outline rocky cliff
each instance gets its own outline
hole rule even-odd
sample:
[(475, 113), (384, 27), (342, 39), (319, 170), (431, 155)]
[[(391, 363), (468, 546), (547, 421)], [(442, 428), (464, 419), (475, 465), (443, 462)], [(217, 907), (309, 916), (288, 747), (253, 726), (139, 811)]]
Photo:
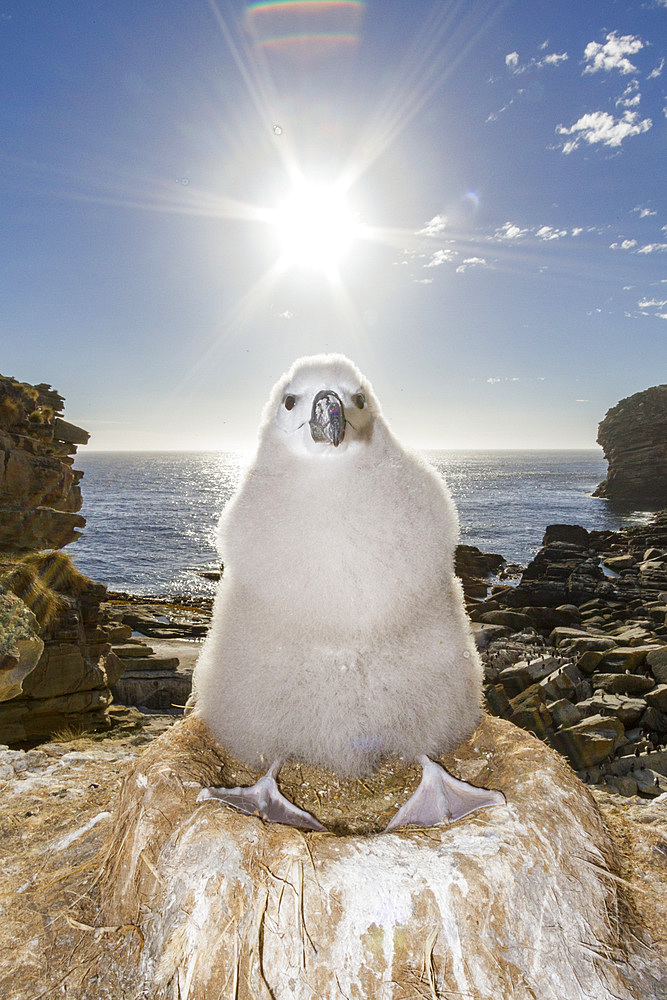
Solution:
[(606, 480), (594, 491), (597, 496), (660, 507), (667, 506), (667, 385), (663, 384), (625, 398), (609, 410), (599, 426), (597, 441), (603, 448), (609, 467)]
[(111, 702), (110, 686), (122, 671), (122, 665), (110, 650), (114, 632), (103, 622), (100, 607), (107, 590), (79, 573), (68, 556), (58, 550), (77, 538), (86, 521), (78, 512), (81, 506), (80, 473), (72, 468), (77, 445), (88, 443), (89, 433), (62, 419), (64, 399), (47, 384), (33, 386), (0, 375), (0, 643), (0, 743), (17, 743), (44, 737), (60, 729), (108, 728), (108, 707)]

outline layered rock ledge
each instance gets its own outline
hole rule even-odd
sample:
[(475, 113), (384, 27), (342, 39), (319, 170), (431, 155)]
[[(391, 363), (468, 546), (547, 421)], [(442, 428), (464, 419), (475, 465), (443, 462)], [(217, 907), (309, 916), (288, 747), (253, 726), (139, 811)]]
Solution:
[(64, 399), (47, 384), (31, 385), (0, 375), (0, 649), (0, 743), (17, 744), (32, 742), (69, 727), (72, 731), (110, 727), (111, 687), (123, 671), (123, 663), (111, 652), (111, 643), (132, 631), (106, 622), (101, 610), (107, 589), (80, 574), (67, 554), (58, 551), (78, 538), (86, 520), (79, 512), (82, 502), (80, 483), (83, 473), (72, 468), (78, 445), (88, 443), (89, 433), (62, 418)]
[(639, 503), (659, 507), (667, 506), (667, 384), (662, 384), (625, 398), (609, 410), (599, 426), (597, 441), (602, 447), (609, 466), (606, 480), (599, 485), (594, 495), (635, 504)]

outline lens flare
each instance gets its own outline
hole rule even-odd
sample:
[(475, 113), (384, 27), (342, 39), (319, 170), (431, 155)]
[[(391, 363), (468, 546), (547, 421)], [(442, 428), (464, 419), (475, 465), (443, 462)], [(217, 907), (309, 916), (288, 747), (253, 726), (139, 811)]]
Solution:
[(248, 5), (246, 13), (246, 28), (256, 47), (292, 57), (312, 59), (355, 45), (358, 41), (363, 8), (363, 3), (358, 0), (272, 0)]

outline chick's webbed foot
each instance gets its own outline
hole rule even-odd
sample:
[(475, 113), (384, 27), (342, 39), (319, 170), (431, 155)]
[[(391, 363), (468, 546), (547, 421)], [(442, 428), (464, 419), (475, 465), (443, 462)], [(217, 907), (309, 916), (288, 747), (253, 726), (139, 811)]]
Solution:
[(269, 822), (275, 822), (315, 831), (325, 831), (325, 827), (309, 813), (293, 804), (280, 792), (276, 780), (282, 761), (276, 761), (265, 775), (252, 786), (246, 787), (223, 788), (219, 787), (203, 788), (197, 797), (198, 802), (214, 799), (229, 805), (248, 815), (256, 815)]
[(480, 808), (506, 804), (506, 799), (502, 792), (477, 787), (455, 778), (442, 767), (425, 756), (419, 756), (419, 762), (422, 766), (422, 777), (418, 787), (410, 798), (397, 812), (385, 829), (390, 831), (404, 825), (432, 826), (460, 818)]

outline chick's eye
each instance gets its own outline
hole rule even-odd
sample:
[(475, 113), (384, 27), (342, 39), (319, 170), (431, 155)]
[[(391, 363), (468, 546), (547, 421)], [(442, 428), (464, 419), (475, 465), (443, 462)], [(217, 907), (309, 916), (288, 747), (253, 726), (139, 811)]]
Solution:
[(296, 397), (293, 395), (287, 395), (284, 400), (284, 405), (287, 410), (292, 410), (296, 403)]
[(363, 409), (365, 404), (365, 397), (364, 393), (360, 392), (352, 395), (352, 400), (355, 406), (360, 409)]

